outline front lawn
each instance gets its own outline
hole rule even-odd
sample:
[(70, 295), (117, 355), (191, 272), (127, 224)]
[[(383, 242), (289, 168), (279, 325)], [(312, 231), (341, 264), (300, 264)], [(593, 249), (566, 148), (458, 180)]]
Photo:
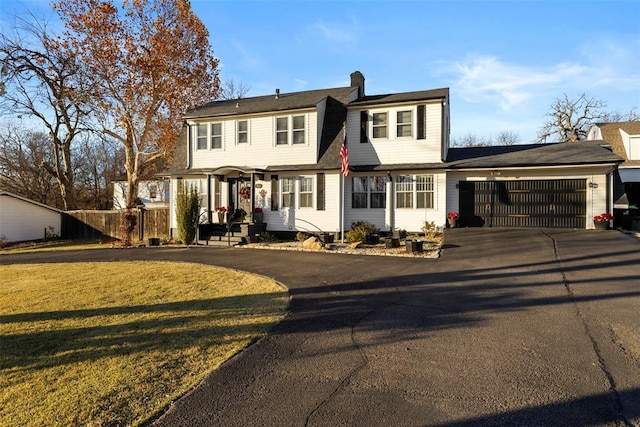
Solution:
[(89, 263), (0, 265), (0, 424), (4, 426), (131, 425), (139, 424), (193, 387), (220, 364), (267, 332), (284, 314), (288, 300), (287, 292), (273, 280), (224, 269), (196, 264), (163, 262), (112, 262), (108, 263)]

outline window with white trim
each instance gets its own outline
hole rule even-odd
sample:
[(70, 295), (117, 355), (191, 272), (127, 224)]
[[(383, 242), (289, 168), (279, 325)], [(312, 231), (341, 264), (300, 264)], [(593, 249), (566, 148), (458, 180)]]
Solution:
[(433, 175), (402, 175), (396, 177), (395, 187), (396, 191), (396, 208), (413, 208), (414, 206), (419, 209), (433, 209), (435, 205), (435, 188)]
[(313, 177), (301, 177), (299, 180), (300, 185), (299, 196), (299, 204), (300, 208), (313, 208)]
[(417, 208), (425, 208), (430, 209), (434, 208), (434, 175), (416, 175), (416, 186), (417, 204)]
[(412, 110), (407, 111), (398, 111), (396, 114), (397, 121), (396, 122), (396, 127), (397, 131), (395, 136), (399, 138), (404, 137), (412, 137)]
[(294, 207), (295, 199), (295, 178), (281, 178), (281, 206), (284, 208)]
[(396, 208), (413, 208), (413, 196), (414, 182), (412, 176), (405, 175), (401, 175), (396, 177), (396, 181), (395, 185), (396, 189)]
[(276, 120), (276, 145), (288, 145), (288, 117), (277, 117)]
[(292, 116), (292, 144), (305, 144), (305, 118), (304, 114), (299, 116)]
[(210, 129), (211, 127), (211, 138), (210, 136), (211, 144), (211, 149), (218, 149), (222, 148), (222, 123), (212, 123)]
[(276, 131), (276, 145), (302, 144), (306, 143), (306, 115), (293, 115), (295, 116), (277, 117), (275, 125)]
[(372, 137), (375, 139), (380, 139), (387, 138), (388, 136), (387, 128), (388, 124), (388, 114), (385, 112), (381, 112), (377, 113), (372, 113)]
[(239, 144), (244, 143), (248, 143), (249, 141), (249, 129), (248, 120), (240, 120), (238, 121), (237, 122), (237, 143)]
[(386, 188), (387, 176), (370, 176), (366, 177), (352, 177), (352, 208), (371, 208), (373, 209), (386, 207)]
[(207, 141), (208, 137), (207, 128), (208, 128), (207, 124), (198, 124), (196, 127), (196, 148), (199, 150), (207, 149)]

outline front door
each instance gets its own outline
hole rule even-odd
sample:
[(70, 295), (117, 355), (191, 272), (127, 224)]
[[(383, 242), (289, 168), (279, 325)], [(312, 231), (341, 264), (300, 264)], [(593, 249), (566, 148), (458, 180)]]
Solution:
[(244, 220), (250, 220), (251, 216), (251, 181), (242, 178), (231, 181), (229, 188), (230, 189), (229, 200), (231, 200), (234, 209), (242, 209), (245, 213)]

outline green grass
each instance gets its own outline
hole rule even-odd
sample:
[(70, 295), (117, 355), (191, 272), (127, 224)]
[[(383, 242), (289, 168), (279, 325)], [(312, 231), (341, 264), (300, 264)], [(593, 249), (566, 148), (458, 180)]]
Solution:
[(196, 264), (161, 262), (112, 262), (96, 263), (42, 264), (0, 266), (0, 426), (137, 425), (192, 388), (220, 364), (267, 332), (284, 314), (288, 298), (284, 289), (272, 280), (229, 270)]

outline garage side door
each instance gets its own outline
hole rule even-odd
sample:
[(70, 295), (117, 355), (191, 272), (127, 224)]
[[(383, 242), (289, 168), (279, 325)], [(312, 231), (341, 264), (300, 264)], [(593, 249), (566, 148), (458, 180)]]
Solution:
[(463, 181), (459, 182), (460, 224), (464, 226), (525, 227), (586, 228), (586, 179), (566, 179), (559, 180), (484, 181)]

